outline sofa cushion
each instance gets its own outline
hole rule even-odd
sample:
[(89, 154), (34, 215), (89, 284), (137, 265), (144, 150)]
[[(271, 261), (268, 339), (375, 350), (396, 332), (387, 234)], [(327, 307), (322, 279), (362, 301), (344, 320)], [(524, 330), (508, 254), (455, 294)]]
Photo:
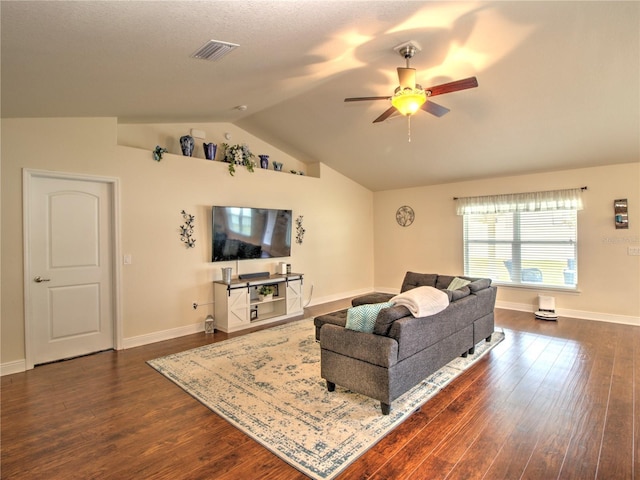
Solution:
[(389, 330), (394, 321), (407, 316), (411, 316), (411, 313), (405, 306), (399, 305), (382, 309), (378, 314), (375, 323), (373, 333), (379, 335), (388, 335)]
[(373, 333), (375, 323), (380, 310), (392, 306), (393, 303), (386, 302), (382, 303), (361, 305), (349, 308), (347, 312), (347, 318), (345, 328), (368, 333)]
[(427, 274), (412, 272), (406, 272), (401, 288), (401, 293), (411, 289), (423, 286), (435, 287), (438, 276), (437, 274)]
[(447, 287), (447, 290), (453, 291), (463, 287), (471, 283), (469, 280), (463, 279), (458, 277), (454, 277), (454, 278), (449, 284)]
[(491, 284), (491, 279), (486, 278), (482, 278), (473, 281), (470, 283), (468, 285), (472, 293), (476, 293), (477, 291), (482, 290), (488, 288)]
[(466, 286), (456, 290), (441, 290), (447, 294), (449, 301), (449, 303), (456, 301), (467, 296), (471, 294), (471, 291), (468, 286)]
[(454, 290), (450, 290), (452, 297), (451, 301), (456, 301), (467, 296), (471, 294), (471, 290), (468, 286), (464, 286), (462, 287)]
[(456, 276), (444, 275), (438, 275), (435, 287), (442, 290), (446, 290), (455, 277)]

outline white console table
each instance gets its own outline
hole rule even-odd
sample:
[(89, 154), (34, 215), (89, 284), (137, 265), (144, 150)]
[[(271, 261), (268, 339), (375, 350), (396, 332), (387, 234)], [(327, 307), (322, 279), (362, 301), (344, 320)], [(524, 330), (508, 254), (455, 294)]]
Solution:
[[(230, 284), (219, 281), (214, 282), (215, 305), (214, 309), (216, 328), (227, 333), (246, 329), (253, 326), (271, 323), (303, 314), (303, 274), (292, 273), (290, 274), (273, 274), (268, 276), (246, 279), (233, 279)], [(263, 285), (273, 285), (276, 290), (271, 300), (259, 301), (258, 289)]]

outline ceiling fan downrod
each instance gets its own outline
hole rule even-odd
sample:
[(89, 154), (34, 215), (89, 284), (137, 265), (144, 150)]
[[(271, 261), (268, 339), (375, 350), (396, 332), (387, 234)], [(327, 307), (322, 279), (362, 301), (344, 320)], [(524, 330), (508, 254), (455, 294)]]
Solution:
[(410, 59), (415, 55), (416, 51), (417, 51), (415, 46), (410, 44), (408, 44), (399, 50), (399, 54), (405, 58), (406, 62), (406, 68), (410, 68)]

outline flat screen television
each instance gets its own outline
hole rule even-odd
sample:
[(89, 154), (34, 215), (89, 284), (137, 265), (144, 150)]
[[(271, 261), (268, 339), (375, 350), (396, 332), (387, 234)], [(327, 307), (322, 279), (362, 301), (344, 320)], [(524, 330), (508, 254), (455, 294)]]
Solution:
[(223, 206), (212, 206), (212, 262), (265, 258), (289, 257), (291, 252), (292, 210)]

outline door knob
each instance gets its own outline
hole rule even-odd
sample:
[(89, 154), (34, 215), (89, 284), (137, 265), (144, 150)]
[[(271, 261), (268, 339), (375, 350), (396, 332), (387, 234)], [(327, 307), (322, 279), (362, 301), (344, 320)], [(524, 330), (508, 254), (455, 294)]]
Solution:
[(47, 278), (43, 278), (40, 276), (36, 276), (34, 279), (34, 280), (36, 283), (47, 282), (51, 280)]

